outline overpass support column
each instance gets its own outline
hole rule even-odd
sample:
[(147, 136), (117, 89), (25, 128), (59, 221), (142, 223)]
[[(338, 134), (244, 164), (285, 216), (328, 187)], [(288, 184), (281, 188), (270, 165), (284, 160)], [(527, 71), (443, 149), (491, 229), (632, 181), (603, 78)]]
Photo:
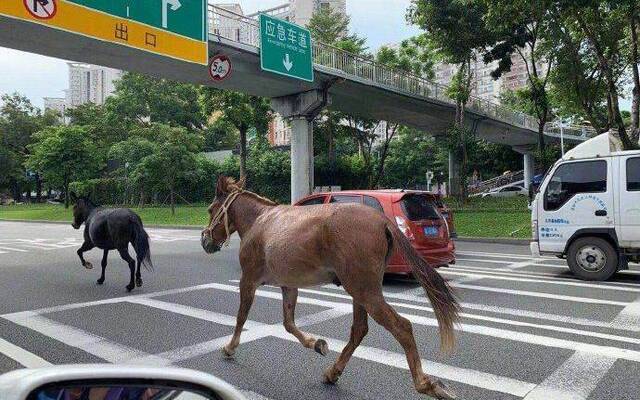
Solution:
[(313, 90), (306, 92), (272, 99), (272, 108), (284, 118), (288, 118), (291, 123), (291, 204), (312, 193), (314, 185), (313, 128), (313, 121), (330, 101), (327, 90)]
[(535, 159), (533, 154), (529, 153), (524, 153), (524, 189), (528, 190), (535, 173)]

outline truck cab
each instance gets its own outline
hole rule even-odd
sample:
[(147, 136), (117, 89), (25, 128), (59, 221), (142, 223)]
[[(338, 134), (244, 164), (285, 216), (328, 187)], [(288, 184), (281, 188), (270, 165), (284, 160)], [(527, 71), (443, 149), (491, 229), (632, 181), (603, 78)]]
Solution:
[(532, 213), (532, 236), (531, 249), (533, 256), (554, 255), (566, 259), (569, 267), (576, 276), (585, 280), (606, 280), (619, 270), (628, 268), (628, 262), (640, 262), (640, 150), (621, 151), (618, 142), (612, 134), (604, 133), (577, 146), (556, 162), (544, 179), (531, 205)]

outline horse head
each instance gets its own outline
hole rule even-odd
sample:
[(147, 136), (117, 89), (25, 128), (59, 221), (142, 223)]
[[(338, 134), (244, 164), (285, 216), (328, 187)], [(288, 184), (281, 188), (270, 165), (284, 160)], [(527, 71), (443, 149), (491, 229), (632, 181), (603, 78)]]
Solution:
[(70, 195), (71, 200), (74, 202), (73, 209), (73, 218), (72, 227), (75, 229), (79, 229), (83, 223), (87, 220), (91, 211), (95, 206), (93, 202), (86, 197), (78, 197), (75, 193), (71, 192)]
[(201, 244), (206, 253), (212, 254), (220, 250), (225, 243), (228, 243), (229, 238), (236, 230), (236, 226), (229, 217), (229, 209), (233, 202), (244, 190), (245, 180), (243, 179), (237, 182), (234, 179), (223, 176), (219, 176), (217, 183), (215, 197), (208, 209), (210, 220), (208, 226), (202, 231), (201, 238)]

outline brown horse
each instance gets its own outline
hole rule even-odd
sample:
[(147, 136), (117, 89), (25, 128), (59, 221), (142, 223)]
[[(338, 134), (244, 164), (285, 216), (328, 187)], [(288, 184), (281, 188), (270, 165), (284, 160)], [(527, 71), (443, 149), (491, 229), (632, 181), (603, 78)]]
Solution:
[(459, 306), (448, 285), (438, 273), (422, 259), (396, 225), (375, 209), (356, 204), (334, 204), (300, 207), (278, 206), (273, 202), (243, 189), (244, 182), (235, 183), (232, 179), (221, 177), (217, 181), (216, 196), (209, 208), (210, 223), (202, 233), (201, 242), (206, 253), (215, 253), (228, 241), (231, 234), (237, 231), (241, 239), (239, 256), (242, 272), (240, 283), (240, 303), (235, 330), (231, 341), (222, 349), (225, 355), (232, 358), (240, 342), (240, 336), (258, 287), (267, 284), (281, 287), (283, 295), (284, 328), (299, 340), (302, 345), (324, 355), (328, 352), (327, 343), (299, 330), (294, 323), (294, 312), (299, 288), (330, 283), (341, 284), (353, 299), (353, 323), (349, 341), (336, 362), (324, 372), (324, 382), (336, 383), (353, 353), (368, 332), (368, 315), (394, 335), (404, 349), (416, 391), (438, 398), (449, 399), (456, 398), (443, 383), (431, 378), (423, 372), (410, 322), (398, 314), (383, 298), (382, 285), (387, 261), (395, 248), (409, 261), (415, 276), (426, 291), (439, 324), (442, 348), (451, 349), (454, 343), (454, 324), (458, 318)]

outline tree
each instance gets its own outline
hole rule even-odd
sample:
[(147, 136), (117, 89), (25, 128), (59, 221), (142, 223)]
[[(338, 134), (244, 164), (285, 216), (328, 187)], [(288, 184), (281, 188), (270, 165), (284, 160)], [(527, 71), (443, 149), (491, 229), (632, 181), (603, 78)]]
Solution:
[[(635, 1), (619, 0), (585, 0), (578, 2), (566, 0), (557, 0), (558, 12), (561, 17), (561, 21), (583, 36), (588, 52), (594, 59), (599, 73), (602, 77), (606, 89), (607, 111), (607, 128), (614, 130), (625, 149), (631, 149), (638, 146), (635, 136), (635, 128), (628, 134), (619, 106), (620, 87), (623, 83), (619, 80), (627, 67), (626, 41), (625, 28), (629, 26), (632, 40), (632, 59), (636, 62), (632, 69), (637, 70), (637, 13)], [(640, 84), (640, 80), (634, 79), (635, 83)]]
[(457, 179), (455, 171), (449, 171), (452, 182), (452, 193), (461, 197), (465, 196), (468, 154), (466, 146), (467, 140), (467, 129), (464, 123), (465, 108), (471, 93), (471, 85), (473, 76), (472, 63), (477, 53), (493, 43), (493, 34), (485, 25), (486, 8), (483, 2), (479, 0), (415, 0), (409, 9), (407, 17), (409, 21), (425, 30), (425, 38), (441, 60), (447, 63), (457, 65), (458, 69), (447, 90), (447, 95), (455, 101), (456, 106), (453, 126), (449, 132), (452, 155), (461, 160), (461, 179)]
[[(17, 93), (6, 94), (1, 97), (2, 103), (0, 110), (0, 153), (7, 164), (2, 166), (0, 181), (4, 181), (11, 189), (14, 199), (18, 201), (22, 199), (22, 193), (26, 188), (28, 197), (30, 197), (32, 187), (28, 184), (31, 182), (27, 179), (27, 172), (23, 166), (25, 159), (29, 154), (28, 145), (32, 142), (34, 133), (44, 127), (58, 124), (58, 115), (50, 111), (43, 113), (31, 104), (28, 98)], [(40, 201), (42, 188), (42, 179), (37, 173), (33, 176), (35, 183), (37, 201)]]
[(138, 168), (145, 157), (150, 156), (156, 151), (158, 146), (154, 138), (150, 139), (136, 135), (132, 135), (127, 140), (119, 142), (111, 146), (108, 155), (110, 159), (116, 161), (119, 167), (114, 173), (117, 176), (126, 176), (128, 181), (137, 186), (139, 194), (139, 198), (138, 205), (143, 206), (145, 202), (146, 190), (148, 186), (144, 174), (139, 174), (140, 170)]
[(307, 26), (310, 31), (312, 36), (314, 39), (323, 43), (332, 45), (342, 39), (347, 34), (350, 23), (350, 17), (330, 7), (319, 7), (313, 14)]
[(376, 62), (404, 71), (408, 72), (426, 79), (432, 79), (434, 76), (434, 67), (436, 60), (436, 55), (431, 48), (426, 34), (422, 34), (402, 41), (397, 50), (383, 45), (376, 54), (375, 58)]
[(49, 184), (55, 187), (62, 188), (65, 194), (65, 207), (69, 207), (69, 185), (72, 181), (90, 178), (101, 169), (103, 162), (95, 144), (88, 136), (87, 132), (84, 128), (76, 126), (60, 126), (46, 128), (35, 134), (35, 142), (28, 146), (30, 153), (25, 164), (34, 170), (39, 172)]
[(552, 52), (545, 48), (545, 44), (551, 43), (550, 35), (557, 21), (554, 17), (553, 0), (484, 0), (487, 24), (495, 35), (494, 39), (496, 43), (484, 55), (484, 62), (500, 61), (497, 68), (491, 75), (494, 79), (498, 79), (505, 73), (511, 70), (514, 55), (520, 58), (524, 64), (527, 76), (527, 89), (520, 91), (520, 96), (528, 99), (531, 105), (530, 113), (536, 116), (538, 123), (538, 150), (541, 155), (545, 147), (544, 127), (550, 116), (551, 107), (547, 90), (551, 68), (554, 62)]
[(203, 144), (203, 139), (200, 133), (190, 131), (182, 127), (173, 127), (162, 124), (152, 124), (151, 126), (143, 128), (138, 134), (150, 142), (154, 142), (153, 151), (144, 157), (140, 161), (132, 170), (133, 179), (137, 181), (144, 181), (145, 185), (149, 185), (157, 189), (168, 191), (172, 214), (175, 215), (175, 202), (176, 189), (180, 183), (188, 180), (197, 168), (198, 163), (196, 155), (201, 149)]
[(199, 101), (199, 90), (195, 85), (179, 83), (164, 79), (159, 79), (135, 73), (126, 73), (116, 84), (116, 89), (113, 96), (107, 99), (105, 106), (107, 113), (107, 123), (119, 125), (124, 122), (127, 127), (134, 125), (147, 125), (151, 123), (159, 123), (174, 126), (180, 126), (190, 130), (202, 129), (206, 121)]
[(203, 87), (201, 92), (203, 105), (205, 111), (208, 115), (212, 115), (217, 112), (221, 113), (220, 118), (232, 125), (238, 130), (240, 138), (240, 174), (241, 178), (246, 177), (247, 171), (246, 165), (247, 155), (247, 133), (249, 129), (253, 127), (259, 130), (258, 134), (265, 135), (271, 115), (270, 105), (268, 99), (232, 91), (224, 90), (208, 87)]

